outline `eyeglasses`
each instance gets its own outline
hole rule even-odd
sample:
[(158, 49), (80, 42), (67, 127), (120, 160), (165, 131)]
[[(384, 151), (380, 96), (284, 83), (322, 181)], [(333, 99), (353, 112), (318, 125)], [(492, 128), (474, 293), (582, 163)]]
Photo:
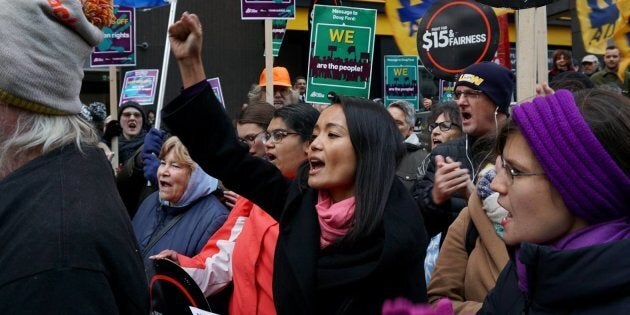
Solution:
[(275, 144), (279, 143), (285, 138), (290, 135), (299, 135), (299, 133), (294, 132), (290, 132), (286, 130), (282, 129), (276, 129), (269, 132), (265, 132), (263, 135), (262, 141), (266, 144), (269, 140), (270, 141)]
[(463, 95), (465, 99), (469, 100), (471, 99), (475, 99), (479, 98), (482, 93), (483, 95), (483, 91), (477, 90), (471, 90), (459, 91), (457, 90), (454, 92), (455, 100), (459, 100), (462, 95)]
[(506, 163), (502, 156), (500, 156), (502, 167), (506, 172), (511, 186), (512, 183), (513, 185), (514, 179), (515, 177), (534, 176), (547, 175), (544, 173), (524, 173), (514, 169), (509, 165)]
[(264, 133), (265, 131), (266, 130), (261, 130), (261, 131), (255, 134), (249, 134), (242, 138), (240, 137), (238, 137), (238, 141), (248, 146), (249, 147), (254, 144), (256, 140), (259, 135)]
[(120, 115), (126, 118), (130, 118), (132, 116), (138, 118), (142, 117), (142, 114), (138, 112), (125, 112)]
[(448, 131), (454, 126), (460, 127), (459, 125), (450, 121), (442, 121), (444, 122), (437, 123), (433, 123), (429, 125), (429, 132), (431, 132), (436, 128), (439, 126), (440, 131), (444, 132)]

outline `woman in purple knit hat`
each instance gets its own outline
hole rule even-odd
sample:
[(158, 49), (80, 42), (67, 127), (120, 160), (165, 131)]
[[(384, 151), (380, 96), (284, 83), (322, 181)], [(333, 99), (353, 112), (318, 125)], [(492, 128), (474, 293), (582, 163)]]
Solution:
[(490, 187), (499, 193), (498, 203), (509, 212), (501, 223), (504, 228), (504, 241), (509, 247), (510, 261), (499, 277), (495, 289), (489, 293), (479, 314), (621, 314), (630, 311), (630, 156), (630, 99), (604, 91), (589, 89), (572, 94), (564, 89), (513, 108), (512, 121), (500, 132), (498, 141), (497, 175)]

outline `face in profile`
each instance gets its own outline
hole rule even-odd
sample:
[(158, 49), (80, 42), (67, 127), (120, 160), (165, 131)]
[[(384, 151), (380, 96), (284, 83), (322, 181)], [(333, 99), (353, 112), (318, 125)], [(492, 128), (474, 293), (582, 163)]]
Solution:
[(430, 126), (431, 132), (431, 149), (435, 148), (438, 145), (459, 137), (461, 136), (461, 127), (450, 120), (449, 116), (443, 113), (436, 118), (435, 123)]
[(397, 127), (401, 133), (403, 138), (407, 138), (413, 131), (413, 126), (410, 126), (406, 121), (404, 112), (399, 108), (397, 107), (388, 107), (388, 111), (394, 120), (395, 123)]
[(308, 141), (304, 140), (293, 130), (289, 128), (281, 117), (274, 117), (271, 121), (267, 129), (267, 133), (269, 137), (265, 137), (265, 146), (267, 159), (279, 169), (286, 178), (294, 178), (300, 164), (307, 159), (308, 148), (310, 144)]
[(491, 184), (491, 188), (500, 194), (497, 202), (508, 211), (508, 215), (501, 221), (504, 231), (504, 242), (509, 245), (516, 245), (522, 242), (528, 242), (538, 244), (546, 244), (559, 238), (586, 225), (583, 221), (569, 212), (564, 203), (558, 191), (553, 187), (523, 136), (518, 131), (508, 136), (502, 155), (496, 159), (496, 167), (497, 175)]
[(249, 154), (253, 156), (261, 157), (261, 158), (265, 156), (265, 149), (264, 145), (262, 141), (262, 137), (265, 130), (257, 124), (253, 123), (247, 123), (243, 124), (237, 124), (237, 133), (239, 141), (244, 144), (247, 145)]
[(175, 154), (171, 151), (165, 155), (163, 160), (160, 161), (160, 165), (158, 168), (157, 174), (159, 190), (159, 195), (160, 199), (173, 203), (177, 203), (185, 191), (187, 187), (191, 172), (188, 166), (175, 158)]
[(120, 122), (123, 132), (123, 136), (128, 139), (132, 138), (139, 135), (142, 130), (143, 120), (142, 113), (137, 109), (133, 107), (127, 107), (121, 114)]
[(310, 187), (320, 190), (327, 190), (335, 202), (346, 199), (354, 195), (354, 182), (356, 173), (357, 159), (350, 137), (345, 115), (340, 105), (335, 104), (322, 112), (313, 130), (313, 137), (308, 155), (310, 165), (308, 183)]

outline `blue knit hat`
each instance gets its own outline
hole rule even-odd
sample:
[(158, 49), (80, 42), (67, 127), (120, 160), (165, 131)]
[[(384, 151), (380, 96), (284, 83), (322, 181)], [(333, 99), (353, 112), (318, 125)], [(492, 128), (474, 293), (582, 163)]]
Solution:
[(467, 86), (473, 89), (481, 91), (491, 99), (501, 112), (509, 115), (509, 106), (511, 101), (515, 83), (515, 77), (511, 70), (492, 62), (484, 62), (475, 64), (468, 67), (463, 71), (456, 83), (455, 88), (458, 86)]

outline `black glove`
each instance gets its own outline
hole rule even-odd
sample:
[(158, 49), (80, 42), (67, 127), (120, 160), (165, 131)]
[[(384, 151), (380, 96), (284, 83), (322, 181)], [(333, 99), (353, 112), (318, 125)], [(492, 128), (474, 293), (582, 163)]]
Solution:
[(118, 120), (112, 120), (106, 124), (105, 129), (103, 136), (103, 141), (104, 139), (107, 143), (111, 143), (112, 138), (121, 136), (122, 134), (122, 128)]

